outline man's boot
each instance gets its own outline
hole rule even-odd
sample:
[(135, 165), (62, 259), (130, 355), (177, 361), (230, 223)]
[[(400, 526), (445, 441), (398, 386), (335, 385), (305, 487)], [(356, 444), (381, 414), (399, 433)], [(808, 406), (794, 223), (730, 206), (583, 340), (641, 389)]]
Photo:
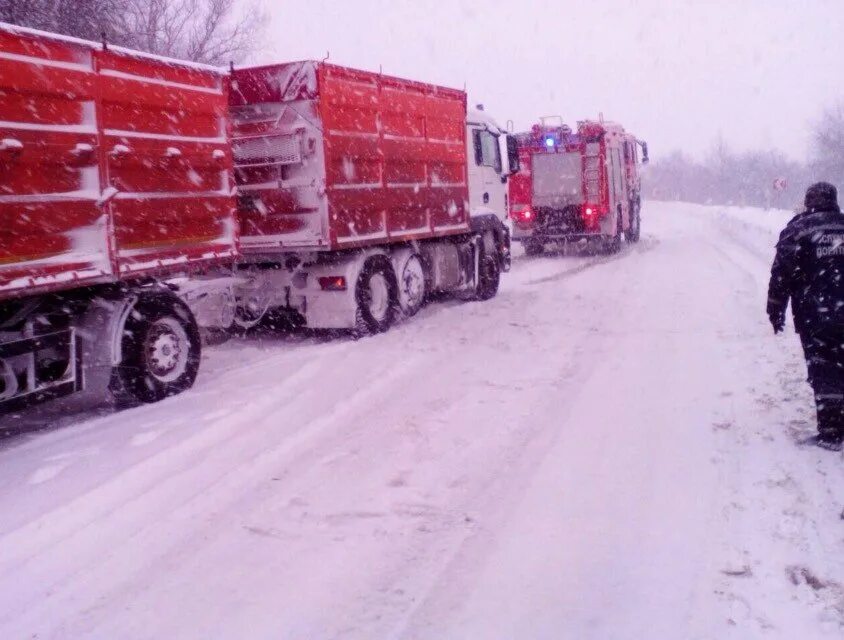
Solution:
[(833, 451), (841, 451), (844, 446), (844, 396), (839, 393), (816, 393), (818, 432), (816, 443), (819, 447)]

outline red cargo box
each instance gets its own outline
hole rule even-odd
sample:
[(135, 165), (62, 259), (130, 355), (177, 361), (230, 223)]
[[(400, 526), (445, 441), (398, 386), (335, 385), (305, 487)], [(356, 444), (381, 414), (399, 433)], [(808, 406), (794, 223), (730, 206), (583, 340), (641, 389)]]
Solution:
[(231, 157), (227, 133), (227, 85), (223, 70), (160, 58), (126, 50), (0, 24), (0, 299), (103, 282), (174, 273), (233, 258), (236, 251), (236, 226), (233, 195), (230, 183)]
[(238, 70), (233, 75), (231, 92), (235, 172), (240, 200), (241, 246), (243, 252), (264, 253), (294, 249), (334, 250), (467, 232), (469, 219), (466, 168), (466, 94), (460, 91), (317, 62), (294, 63)]

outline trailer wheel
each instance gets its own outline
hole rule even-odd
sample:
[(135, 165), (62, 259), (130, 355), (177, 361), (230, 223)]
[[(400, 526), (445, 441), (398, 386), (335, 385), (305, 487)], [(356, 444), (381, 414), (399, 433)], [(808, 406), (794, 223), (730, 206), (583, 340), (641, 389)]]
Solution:
[(123, 330), (122, 347), (122, 362), (113, 370), (112, 389), (119, 401), (140, 402), (146, 403), (155, 402), (189, 389), (196, 379), (201, 357), (201, 337), (194, 316), (186, 305), (172, 294), (164, 293), (142, 297), (128, 316)]
[(421, 258), (418, 254), (412, 254), (405, 263), (399, 281), (399, 285), (403, 310), (407, 316), (413, 316), (420, 310), (426, 301), (427, 289), (427, 280), (425, 270)]
[(631, 214), (630, 228), (625, 234), (626, 241), (630, 243), (635, 243), (639, 241), (641, 228), (640, 209), (641, 206), (639, 200), (631, 203)]
[(374, 334), (387, 331), (394, 322), (398, 303), (398, 286), (395, 274), (389, 261), (384, 256), (376, 256), (366, 262), (358, 278), (355, 291), (357, 308), (355, 333), (359, 335)]

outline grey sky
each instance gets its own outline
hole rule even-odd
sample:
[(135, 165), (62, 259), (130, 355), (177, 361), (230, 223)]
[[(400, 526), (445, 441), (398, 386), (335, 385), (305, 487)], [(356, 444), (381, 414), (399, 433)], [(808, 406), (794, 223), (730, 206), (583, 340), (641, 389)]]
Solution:
[(701, 156), (719, 133), (736, 150), (773, 146), (798, 159), (806, 156), (809, 124), (823, 108), (844, 97), (844, 0), (712, 0), (708, 1), (608, 0), (449, 1), (301, 0), (268, 3), (271, 16), (267, 49), (260, 61), (321, 58), (330, 50), (332, 62), (401, 76), (458, 87), (467, 86), (471, 103), (482, 102), (501, 123), (511, 118), (521, 130), (543, 115), (561, 115), (568, 122), (603, 113), (649, 141), (656, 155), (678, 147)]

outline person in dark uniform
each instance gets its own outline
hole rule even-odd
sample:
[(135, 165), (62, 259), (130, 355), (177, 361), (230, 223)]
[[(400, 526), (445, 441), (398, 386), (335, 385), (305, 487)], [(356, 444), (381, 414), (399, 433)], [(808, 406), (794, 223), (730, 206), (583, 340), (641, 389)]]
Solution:
[(775, 333), (784, 329), (786, 308), (790, 299), (796, 332), (800, 335), (808, 370), (808, 379), (814, 391), (817, 413), (818, 435), (811, 440), (825, 449), (840, 451), (844, 440), (844, 218), (838, 205), (836, 187), (821, 181), (808, 188), (805, 197), (805, 211), (795, 216), (781, 233), (771, 271), (767, 307), (767, 312)]

